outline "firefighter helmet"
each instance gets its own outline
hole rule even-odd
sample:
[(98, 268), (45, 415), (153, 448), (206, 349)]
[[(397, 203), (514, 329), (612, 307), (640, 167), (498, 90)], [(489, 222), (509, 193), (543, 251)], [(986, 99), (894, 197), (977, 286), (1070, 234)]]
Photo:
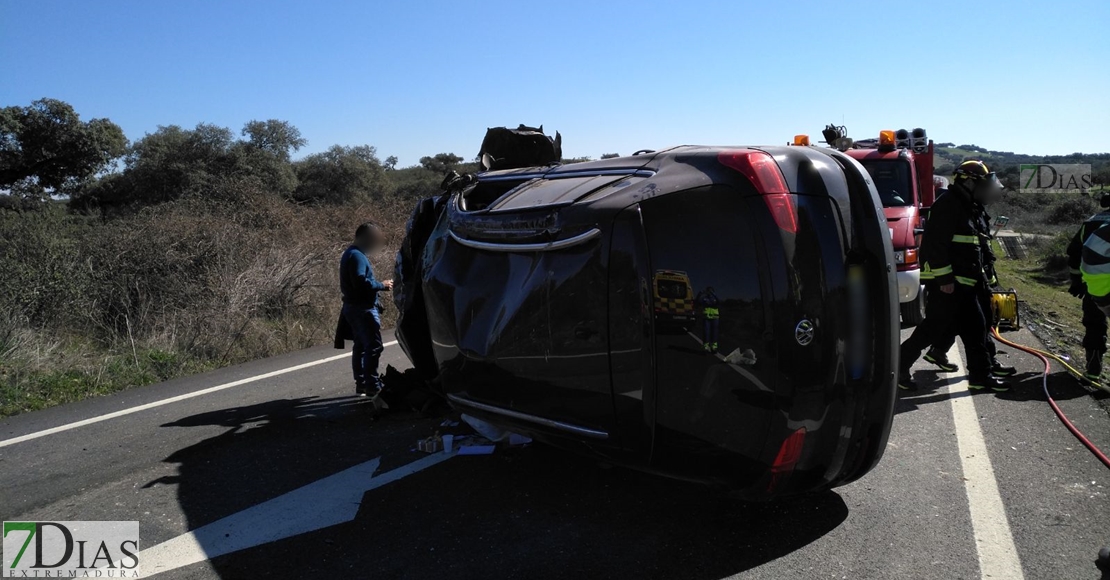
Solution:
[(991, 171), (983, 161), (977, 160), (968, 160), (961, 163), (955, 171), (955, 182), (967, 189), (975, 200), (984, 204), (989, 204), (998, 201), (1001, 197), (1004, 187), (995, 173)]
[(978, 181), (988, 176), (992, 173), (983, 161), (977, 160), (968, 160), (961, 163), (955, 171), (956, 181), (962, 181), (967, 180)]

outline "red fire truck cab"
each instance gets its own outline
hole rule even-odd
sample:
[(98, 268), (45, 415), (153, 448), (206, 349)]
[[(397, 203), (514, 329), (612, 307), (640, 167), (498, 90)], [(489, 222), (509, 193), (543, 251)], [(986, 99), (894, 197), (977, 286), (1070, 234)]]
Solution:
[[(880, 131), (878, 138), (855, 141), (847, 137), (844, 127), (829, 125), (823, 132), (826, 142), (859, 162), (868, 172), (880, 197), (892, 242), (897, 270), (898, 295), (903, 326), (916, 326), (924, 317), (924, 293), (920, 278), (920, 267), (918, 255), (925, 215), (935, 199), (934, 176), (934, 145), (922, 128)], [(799, 135), (795, 137), (795, 145), (808, 145), (808, 136)]]

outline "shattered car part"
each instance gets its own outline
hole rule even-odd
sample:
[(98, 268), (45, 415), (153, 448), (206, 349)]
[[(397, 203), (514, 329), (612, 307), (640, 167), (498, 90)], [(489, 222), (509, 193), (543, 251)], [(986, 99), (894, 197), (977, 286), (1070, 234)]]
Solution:
[(528, 167), (544, 166), (559, 163), (562, 157), (561, 136), (557, 131), (553, 138), (544, 134), (542, 124), (539, 128), (528, 127), (522, 124), (515, 129), (509, 129), (504, 127), (488, 128), (478, 156), (483, 168), (487, 170), (501, 170)]

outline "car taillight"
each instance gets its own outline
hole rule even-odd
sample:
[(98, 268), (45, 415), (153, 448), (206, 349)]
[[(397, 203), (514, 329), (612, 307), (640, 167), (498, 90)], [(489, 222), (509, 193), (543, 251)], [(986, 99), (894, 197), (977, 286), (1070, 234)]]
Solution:
[(771, 467), (771, 480), (768, 487), (768, 492), (773, 491), (788, 475), (792, 473), (801, 454), (804, 444), (806, 429), (803, 427), (796, 430), (784, 440), (776, 457)]
[(754, 150), (732, 150), (719, 152), (718, 159), (720, 163), (741, 173), (751, 181), (754, 186), (762, 195), (775, 221), (779, 228), (790, 233), (797, 233), (797, 215), (793, 199), (788, 189), (783, 175), (772, 156), (765, 152)]
[(763, 197), (775, 220), (779, 228), (790, 233), (797, 234), (797, 225), (796, 212), (791, 194), (770, 194)]

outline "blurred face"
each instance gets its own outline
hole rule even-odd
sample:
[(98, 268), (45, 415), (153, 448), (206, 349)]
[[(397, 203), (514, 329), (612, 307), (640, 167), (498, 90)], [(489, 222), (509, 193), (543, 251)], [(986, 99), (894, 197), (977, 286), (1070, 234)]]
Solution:
[(980, 180), (977, 184), (974, 192), (976, 200), (985, 206), (998, 202), (1002, 199), (1003, 187), (1000, 181), (994, 173), (990, 173), (986, 178)]
[(380, 229), (376, 228), (371, 228), (356, 239), (356, 245), (365, 253), (376, 251), (383, 245), (384, 240)]

